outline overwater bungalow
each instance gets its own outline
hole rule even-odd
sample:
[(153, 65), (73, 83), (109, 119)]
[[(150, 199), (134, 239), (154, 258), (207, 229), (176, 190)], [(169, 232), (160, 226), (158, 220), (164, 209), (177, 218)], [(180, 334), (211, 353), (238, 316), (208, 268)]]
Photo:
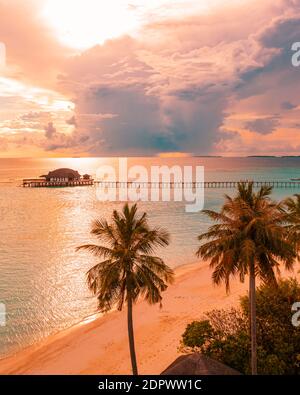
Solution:
[(60, 168), (62, 169), (57, 169), (53, 171), (50, 171), (47, 175), (43, 175), (38, 178), (26, 179), (23, 180), (23, 187), (59, 187), (78, 186), (82, 186), (93, 185), (94, 181), (90, 175), (86, 174), (82, 176), (75, 170), (67, 168)]

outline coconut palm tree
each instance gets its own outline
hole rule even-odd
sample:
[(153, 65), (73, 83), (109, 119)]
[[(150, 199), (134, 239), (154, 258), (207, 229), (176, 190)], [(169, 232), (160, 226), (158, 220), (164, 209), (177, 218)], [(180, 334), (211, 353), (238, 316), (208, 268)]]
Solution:
[(295, 244), (298, 251), (300, 250), (300, 194), (295, 194), (294, 197), (290, 197), (286, 199), (283, 203), (283, 206), (286, 213), (287, 217), (286, 217), (288, 225), (287, 225), (289, 236), (290, 242), (291, 240)]
[(160, 303), (162, 299), (161, 292), (167, 290), (167, 284), (173, 281), (173, 271), (158, 257), (152, 255), (158, 247), (168, 246), (169, 240), (169, 234), (161, 228), (150, 228), (146, 212), (138, 217), (136, 204), (130, 207), (125, 203), (122, 212), (113, 211), (111, 224), (104, 219), (94, 221), (91, 234), (97, 237), (101, 244), (90, 244), (79, 246), (77, 250), (87, 250), (97, 257), (102, 257), (102, 261), (98, 263), (87, 272), (87, 279), (89, 288), (98, 299), (98, 307), (100, 312), (106, 312), (115, 307), (121, 311), (125, 302), (127, 306), (127, 317), (129, 344), (133, 375), (138, 375), (134, 338), (132, 308), (138, 298), (142, 297), (151, 304)]
[(225, 203), (219, 212), (208, 210), (203, 211), (215, 224), (210, 227), (207, 232), (200, 235), (198, 239), (202, 244), (197, 251), (197, 256), (207, 260), (211, 260), (210, 266), (214, 269), (213, 274), (213, 282), (219, 284), (224, 281), (226, 286), (226, 290), (229, 291), (230, 277), (239, 275), (240, 280), (244, 283), (245, 275), (249, 275), (249, 289), (251, 333), (251, 366), (252, 374), (257, 374), (256, 318), (256, 277), (265, 282), (276, 284), (275, 268), (278, 272), (281, 261), (287, 269), (291, 269), (296, 257), (295, 247), (286, 239), (285, 215), (280, 209), (279, 205), (271, 200), (270, 196), (272, 188), (263, 186), (258, 192), (254, 191), (252, 182), (238, 183), (237, 195), (232, 198), (225, 194)]

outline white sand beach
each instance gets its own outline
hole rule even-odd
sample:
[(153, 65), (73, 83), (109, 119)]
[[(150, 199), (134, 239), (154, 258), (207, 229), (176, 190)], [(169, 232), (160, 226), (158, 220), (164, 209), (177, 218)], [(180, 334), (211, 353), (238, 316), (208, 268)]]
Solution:
[[(237, 304), (240, 296), (247, 292), (248, 283), (241, 284), (238, 279), (232, 281), (230, 294), (226, 295), (224, 286), (217, 287), (212, 284), (211, 277), (211, 270), (206, 262), (184, 266), (177, 269), (175, 282), (163, 295), (163, 305), (161, 310), (158, 305), (150, 306), (141, 300), (134, 308), (134, 320), (136, 349), (140, 374), (158, 374), (168, 366), (172, 361), (178, 357), (178, 348), (182, 334), (187, 324), (193, 320), (201, 318), (203, 313), (215, 308), (227, 308)], [(126, 308), (121, 312), (116, 311), (97, 318), (89, 322), (84, 322), (50, 337), (38, 345), (30, 347), (14, 355), (0, 361), (0, 374), (130, 374), (131, 370), (127, 334)]]

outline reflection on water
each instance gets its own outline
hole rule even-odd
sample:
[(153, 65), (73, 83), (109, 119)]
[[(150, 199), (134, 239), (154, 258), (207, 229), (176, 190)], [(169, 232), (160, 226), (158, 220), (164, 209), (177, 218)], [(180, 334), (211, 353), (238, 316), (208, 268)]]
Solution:
[[(95, 259), (86, 253), (75, 251), (76, 246), (92, 240), (89, 234), (91, 221), (98, 216), (109, 217), (113, 208), (122, 208), (122, 203), (103, 202), (97, 201), (95, 187), (28, 189), (18, 187), (22, 178), (38, 176), (58, 167), (71, 167), (83, 173), (96, 173), (97, 165), (109, 163), (103, 159), (46, 159), (24, 160), (0, 159), (0, 302), (6, 303), (7, 315), (7, 327), (0, 327), (0, 356), (35, 342), (50, 334), (71, 326), (96, 311), (96, 302), (87, 289), (85, 281), (85, 274), (89, 267), (95, 263)], [(169, 247), (161, 251), (161, 255), (171, 267), (197, 261), (194, 255), (197, 244), (196, 236), (207, 228), (209, 224), (207, 219), (199, 214), (185, 213), (183, 202), (139, 203), (139, 208), (149, 213), (152, 224), (163, 226), (171, 232), (171, 243)], [(248, 178), (281, 180), (299, 176), (300, 160), (246, 159), (219, 159), (183, 158), (176, 159), (176, 163), (189, 165), (192, 163), (206, 166), (206, 180), (236, 180)], [(205, 191), (205, 208), (218, 208), (222, 202), (222, 196), (231, 190), (210, 189)], [(171, 159), (152, 159), (130, 159), (129, 163), (146, 164), (174, 164)], [(274, 197), (281, 198), (297, 191), (284, 189), (275, 191)], [(116, 163), (116, 159), (110, 159), (110, 163)]]

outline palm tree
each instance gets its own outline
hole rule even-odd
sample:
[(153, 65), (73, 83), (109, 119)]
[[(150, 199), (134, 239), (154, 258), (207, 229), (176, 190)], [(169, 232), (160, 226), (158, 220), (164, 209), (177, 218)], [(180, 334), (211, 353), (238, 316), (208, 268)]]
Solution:
[(285, 212), (286, 213), (287, 225), (289, 236), (290, 241), (294, 243), (298, 251), (300, 250), (300, 194), (296, 194), (295, 193), (294, 198), (290, 197), (286, 199), (283, 203)]
[(167, 246), (169, 242), (169, 234), (161, 228), (149, 228), (147, 213), (137, 216), (137, 205), (129, 206), (125, 204), (121, 213), (114, 210), (112, 216), (112, 220), (110, 224), (104, 219), (94, 221), (91, 232), (100, 241), (101, 245), (90, 244), (79, 246), (78, 250), (87, 250), (97, 257), (102, 257), (103, 261), (97, 264), (87, 272), (87, 279), (89, 288), (98, 299), (98, 308), (100, 312), (106, 312), (115, 307), (121, 311), (125, 302), (127, 306), (127, 315), (129, 344), (132, 367), (132, 371), (134, 375), (138, 374), (134, 340), (132, 308), (139, 297), (144, 297), (149, 304), (161, 303), (162, 299), (161, 292), (167, 290), (167, 284), (173, 281), (173, 271), (165, 264), (161, 258), (152, 255), (158, 247)]
[(231, 276), (239, 275), (240, 281), (244, 282), (245, 276), (249, 274), (249, 287), (251, 334), (251, 370), (253, 375), (257, 374), (256, 316), (256, 277), (265, 282), (276, 284), (275, 268), (278, 272), (281, 261), (288, 270), (292, 268), (296, 255), (294, 247), (286, 238), (285, 216), (280, 209), (280, 205), (273, 202), (270, 198), (272, 188), (263, 186), (258, 192), (254, 191), (252, 182), (238, 183), (237, 195), (233, 198), (225, 195), (225, 203), (219, 212), (208, 210), (203, 211), (215, 224), (210, 227), (206, 233), (201, 234), (198, 238), (199, 242), (207, 241), (197, 249), (197, 256), (206, 260), (211, 259), (210, 267), (214, 269), (212, 277), (215, 284), (219, 284), (224, 281), (228, 293), (229, 289)]

